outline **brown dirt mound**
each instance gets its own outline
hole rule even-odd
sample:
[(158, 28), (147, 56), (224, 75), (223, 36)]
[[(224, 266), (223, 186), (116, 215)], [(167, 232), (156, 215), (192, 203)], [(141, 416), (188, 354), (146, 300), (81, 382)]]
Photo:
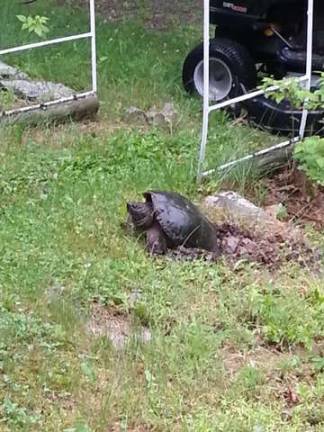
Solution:
[[(161, 0), (143, 0), (140, 2), (136, 0), (96, 0), (96, 10), (98, 14), (109, 22), (120, 21), (139, 18), (145, 23), (146, 27), (160, 30), (165, 29), (177, 23), (185, 23), (189, 24), (195, 22), (200, 22), (202, 18), (203, 8), (203, 4), (202, 0), (179, 0), (176, 2), (169, 0), (159, 1)], [(88, 0), (73, 0), (76, 4), (87, 9), (89, 8)], [(64, 5), (67, 0), (57, 0), (58, 4)]]
[[(304, 267), (320, 270), (320, 253), (308, 245), (302, 238), (289, 235), (277, 234), (268, 234), (254, 233), (231, 224), (225, 223), (218, 227), (219, 231), (219, 243), (221, 251), (227, 261), (234, 264), (239, 261), (243, 261), (254, 262), (270, 268), (277, 268), (281, 265), (288, 262), (294, 262), (299, 264)], [(217, 261), (220, 257), (214, 253), (205, 251), (198, 249), (180, 247), (176, 249), (168, 251), (167, 256), (173, 259), (187, 260), (202, 259), (208, 261)]]
[(265, 179), (264, 182), (268, 192), (265, 205), (270, 205), (282, 203), (287, 210), (287, 218), (302, 225), (306, 223), (311, 223), (316, 229), (320, 230), (324, 229), (324, 187), (319, 186), (308, 180), (304, 173), (294, 168), (286, 168), (275, 174), (273, 177)]

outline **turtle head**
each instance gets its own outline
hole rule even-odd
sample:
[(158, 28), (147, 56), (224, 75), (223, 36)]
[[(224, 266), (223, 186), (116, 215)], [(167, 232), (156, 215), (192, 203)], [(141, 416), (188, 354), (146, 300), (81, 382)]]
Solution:
[(130, 216), (135, 227), (144, 229), (148, 228), (152, 225), (153, 221), (153, 209), (152, 204), (148, 202), (141, 203), (135, 202), (137, 203), (127, 203), (127, 210)]

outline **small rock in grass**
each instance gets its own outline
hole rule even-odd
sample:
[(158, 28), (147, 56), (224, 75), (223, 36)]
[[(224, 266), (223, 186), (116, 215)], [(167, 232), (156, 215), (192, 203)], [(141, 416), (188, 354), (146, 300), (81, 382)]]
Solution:
[(160, 111), (156, 106), (153, 106), (146, 112), (136, 107), (129, 107), (126, 111), (124, 118), (124, 120), (130, 123), (134, 123), (142, 126), (148, 125), (171, 129), (171, 128), (177, 117), (177, 113), (172, 103), (166, 103)]
[(165, 103), (165, 104), (161, 112), (168, 121), (173, 123), (177, 120), (177, 116), (178, 114), (174, 107), (174, 104), (172, 103)]
[(136, 107), (132, 107), (127, 108), (124, 118), (125, 121), (129, 123), (134, 123), (140, 125), (147, 125), (148, 121), (146, 114), (144, 111)]
[(176, 120), (177, 116), (177, 113), (172, 103), (167, 103), (163, 106), (162, 110), (159, 110), (154, 106), (146, 113), (148, 120), (153, 126), (157, 126), (170, 128)]

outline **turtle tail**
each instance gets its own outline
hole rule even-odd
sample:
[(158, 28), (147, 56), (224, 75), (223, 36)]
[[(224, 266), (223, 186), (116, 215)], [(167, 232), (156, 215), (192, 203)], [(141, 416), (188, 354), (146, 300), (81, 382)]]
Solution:
[(143, 203), (127, 203), (127, 210), (131, 217), (133, 223), (136, 228), (140, 228), (145, 229), (151, 226), (153, 222), (153, 208), (151, 203), (147, 202)]

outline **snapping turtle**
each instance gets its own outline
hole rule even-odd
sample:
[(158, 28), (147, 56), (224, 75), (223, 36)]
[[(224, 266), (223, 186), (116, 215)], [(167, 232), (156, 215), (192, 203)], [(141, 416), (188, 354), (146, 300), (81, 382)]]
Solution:
[(198, 248), (219, 253), (216, 227), (200, 212), (198, 208), (187, 199), (176, 192), (150, 191), (144, 193), (145, 202), (127, 203), (128, 216), (135, 229), (146, 233), (147, 241), (147, 247), (152, 254), (164, 254), (168, 248), (174, 248), (180, 246), (191, 248)]

